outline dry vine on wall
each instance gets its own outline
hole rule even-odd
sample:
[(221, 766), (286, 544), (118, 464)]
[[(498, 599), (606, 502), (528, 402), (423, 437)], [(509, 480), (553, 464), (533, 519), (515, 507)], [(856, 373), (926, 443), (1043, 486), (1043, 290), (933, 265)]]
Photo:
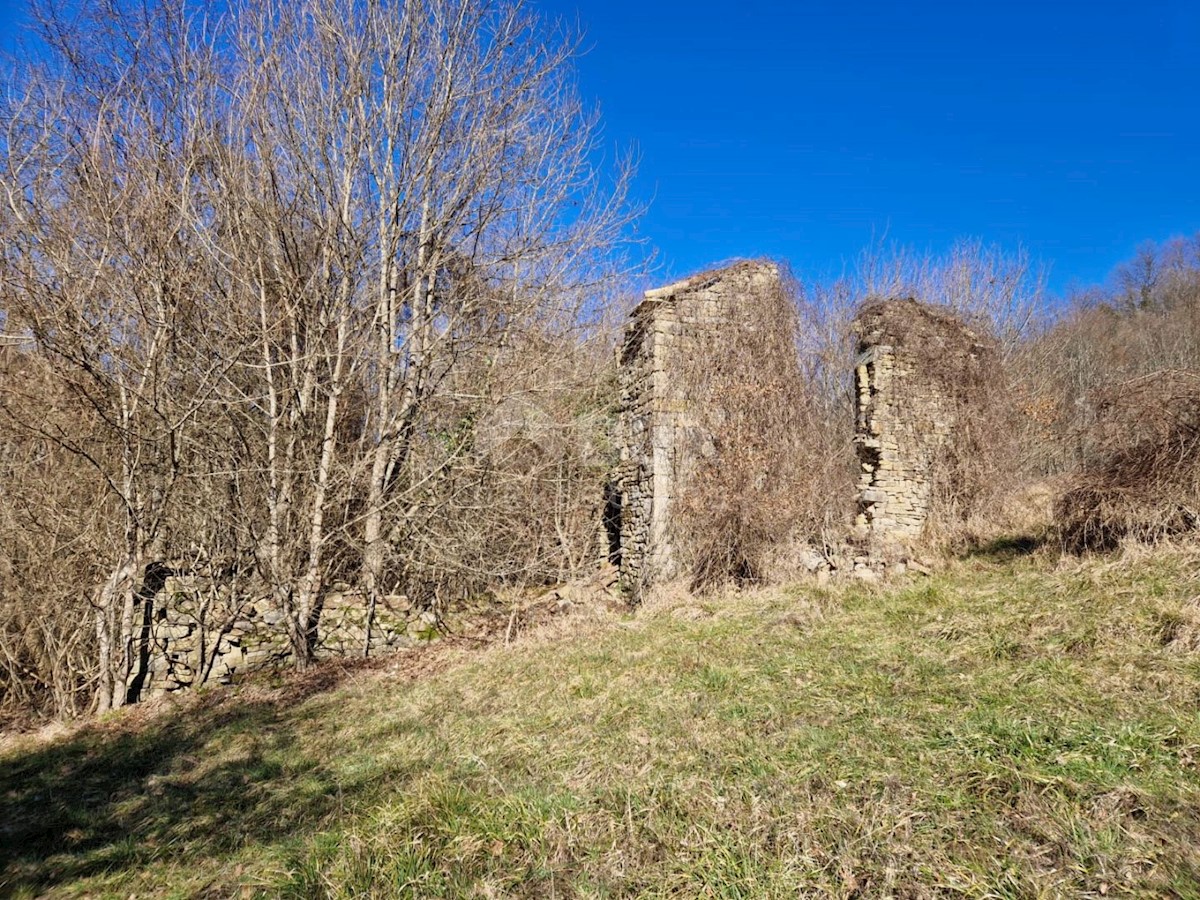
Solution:
[(796, 291), (788, 278), (762, 283), (730, 300), (718, 333), (693, 341), (684, 354), (676, 385), (679, 397), (692, 418), (678, 439), (691, 445), (680, 456), (693, 462), (681, 472), (677, 523), (682, 557), (695, 589), (712, 588), (724, 583), (762, 581), (783, 565), (786, 549), (796, 541), (819, 540), (822, 527), (839, 516), (829, 514), (829, 505), (843, 505), (849, 492), (837, 493), (838, 467), (831, 471), (822, 443), (812, 439), (820, 418), (815, 395), (802, 372), (798, 352)]

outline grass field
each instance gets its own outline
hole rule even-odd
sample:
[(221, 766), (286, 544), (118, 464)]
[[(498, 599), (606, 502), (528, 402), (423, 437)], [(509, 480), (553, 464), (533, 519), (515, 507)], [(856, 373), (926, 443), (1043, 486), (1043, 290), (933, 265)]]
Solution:
[(344, 670), (327, 667), (302, 680), (198, 694), (172, 709), (132, 710), (57, 738), (12, 742), (0, 757), (0, 896), (550, 897), (915, 897), (1200, 896), (1200, 560), (1185, 551), (1068, 563), (1000, 550), (950, 564), (942, 574), (876, 586), (790, 587), (701, 599), (664, 597), (635, 614), (593, 613), (482, 653), (445, 647), (420, 661)]

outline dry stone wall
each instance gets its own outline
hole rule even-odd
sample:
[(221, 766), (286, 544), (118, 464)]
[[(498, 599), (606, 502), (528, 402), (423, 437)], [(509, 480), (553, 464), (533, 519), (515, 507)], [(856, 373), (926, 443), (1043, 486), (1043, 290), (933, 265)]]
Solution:
[(921, 537), (926, 527), (939, 466), (961, 464), (951, 458), (962, 414), (978, 394), (977, 387), (986, 376), (990, 350), (971, 330), (949, 312), (911, 299), (901, 299), (869, 304), (853, 323), (858, 346), (855, 373), (856, 399), (856, 447), (861, 467), (856, 525), (857, 535), (886, 543), (911, 544)]
[[(292, 653), (283, 614), (269, 601), (244, 601), (230, 608), (226, 589), (199, 575), (173, 575), (166, 578), (163, 588), (147, 600), (146, 621), (141, 664), (128, 685), (136, 698), (210, 683), (230, 684), (249, 673), (289, 668), (292, 664)], [(316, 653), (318, 658), (361, 656), (366, 637), (366, 611), (363, 596), (348, 589), (327, 594), (318, 625)], [(414, 611), (403, 597), (386, 597), (378, 604), (371, 632), (371, 655), (399, 650), (432, 637), (436, 629), (433, 614)]]
[(623, 587), (634, 592), (680, 574), (684, 554), (672, 518), (673, 505), (691, 469), (714, 437), (698, 429), (695, 403), (719, 403), (721, 398), (689, 396), (684, 376), (701, 346), (709, 349), (738, 318), (739, 299), (754, 291), (779, 283), (779, 270), (770, 263), (743, 262), (647, 292), (631, 316), (621, 350), (618, 437), (621, 455), (616, 477), (619, 534), (617, 553)]

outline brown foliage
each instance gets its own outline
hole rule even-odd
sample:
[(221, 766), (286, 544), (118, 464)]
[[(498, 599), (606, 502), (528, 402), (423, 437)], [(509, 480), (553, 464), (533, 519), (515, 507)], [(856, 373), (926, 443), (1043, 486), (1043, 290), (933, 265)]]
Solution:
[(1022, 473), (1028, 478), (1063, 475), (1066, 485), (1055, 505), (1055, 519), (1068, 550), (1109, 549), (1127, 539), (1153, 541), (1195, 530), (1197, 501), (1196, 430), (1200, 409), (1195, 398), (1200, 370), (1200, 237), (1140, 246), (1134, 258), (1115, 270), (1109, 284), (1075, 294), (1070, 308), (1048, 327), (1025, 343), (1014, 356), (1014, 391), (1024, 448)]
[(1165, 371), (1126, 382), (1101, 392), (1097, 400), (1098, 421), (1092, 432), (1094, 460), (1078, 474), (1056, 504), (1056, 516), (1064, 545), (1073, 551), (1111, 549), (1126, 539), (1152, 541), (1194, 531), (1200, 522), (1200, 371)]
[(1200, 369), (1200, 239), (1175, 239), (1159, 247), (1143, 246), (1133, 261), (1117, 267), (1109, 287), (1094, 287), (1071, 296), (1069, 308), (1019, 347), (1012, 357), (1014, 400), (1020, 411), (1019, 425), (1025, 449), (1022, 468), (1030, 478), (1068, 474), (1095, 466), (1110, 450), (1102, 419), (1115, 408), (1106, 401), (1125, 383), (1163, 371)]
[[(101, 574), (92, 560), (109, 549), (99, 523), (120, 513), (105, 496), (105, 489), (94, 468), (54, 442), (53, 434), (70, 433), (81, 439), (95, 433), (95, 418), (53, 378), (46, 363), (10, 347), (0, 347), (0, 513), (0, 724), (31, 717), (78, 714), (89, 709), (95, 676), (93, 630), (86, 627), (92, 613), (88, 588)], [(24, 425), (36, 422), (37, 430)]]
[(792, 539), (820, 540), (832, 523), (844, 523), (849, 491), (842, 486), (847, 456), (830, 458), (817, 434), (826, 420), (797, 360), (798, 319), (795, 286), (787, 279), (741, 296), (734, 321), (719, 338), (697, 346), (682, 377), (683, 392), (695, 414), (693, 431), (700, 446), (699, 460), (682, 485), (679, 512), (693, 589), (707, 589), (728, 582), (758, 581), (768, 576), (780, 550)]

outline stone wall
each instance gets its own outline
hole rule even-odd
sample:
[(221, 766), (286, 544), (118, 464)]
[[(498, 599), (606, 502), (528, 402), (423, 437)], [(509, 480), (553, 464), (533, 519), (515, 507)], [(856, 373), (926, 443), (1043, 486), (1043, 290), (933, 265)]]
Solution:
[[(243, 601), (231, 608), (227, 589), (202, 576), (177, 574), (166, 577), (162, 589), (146, 601), (142, 658), (129, 686), (134, 698), (212, 683), (230, 684), (250, 672), (278, 670), (292, 666), (292, 654), (283, 614), (269, 601)], [(347, 589), (326, 595), (317, 631), (317, 658), (361, 656), (366, 637), (366, 614), (363, 596)], [(433, 615), (412, 610), (403, 597), (386, 597), (377, 607), (371, 642), (371, 655), (393, 651), (430, 638), (435, 632)]]
[(977, 396), (979, 383), (986, 378), (991, 349), (950, 312), (909, 299), (878, 302), (865, 307), (853, 324), (858, 347), (855, 369), (856, 403), (856, 449), (861, 466), (856, 531), (859, 536), (887, 543), (911, 544), (922, 536), (930, 513), (932, 496), (939, 465), (956, 463), (950, 459), (961, 415)]
[(616, 476), (616, 521), (620, 523), (616, 550), (623, 587), (634, 592), (681, 574), (682, 552), (672, 521), (672, 505), (690, 469), (712, 438), (695, 427), (695, 403), (719, 403), (719, 398), (689, 396), (683, 376), (700, 346), (710, 348), (737, 317), (739, 300), (750, 292), (778, 284), (779, 271), (769, 263), (743, 262), (647, 292), (631, 316), (621, 350), (618, 436), (620, 460)]

